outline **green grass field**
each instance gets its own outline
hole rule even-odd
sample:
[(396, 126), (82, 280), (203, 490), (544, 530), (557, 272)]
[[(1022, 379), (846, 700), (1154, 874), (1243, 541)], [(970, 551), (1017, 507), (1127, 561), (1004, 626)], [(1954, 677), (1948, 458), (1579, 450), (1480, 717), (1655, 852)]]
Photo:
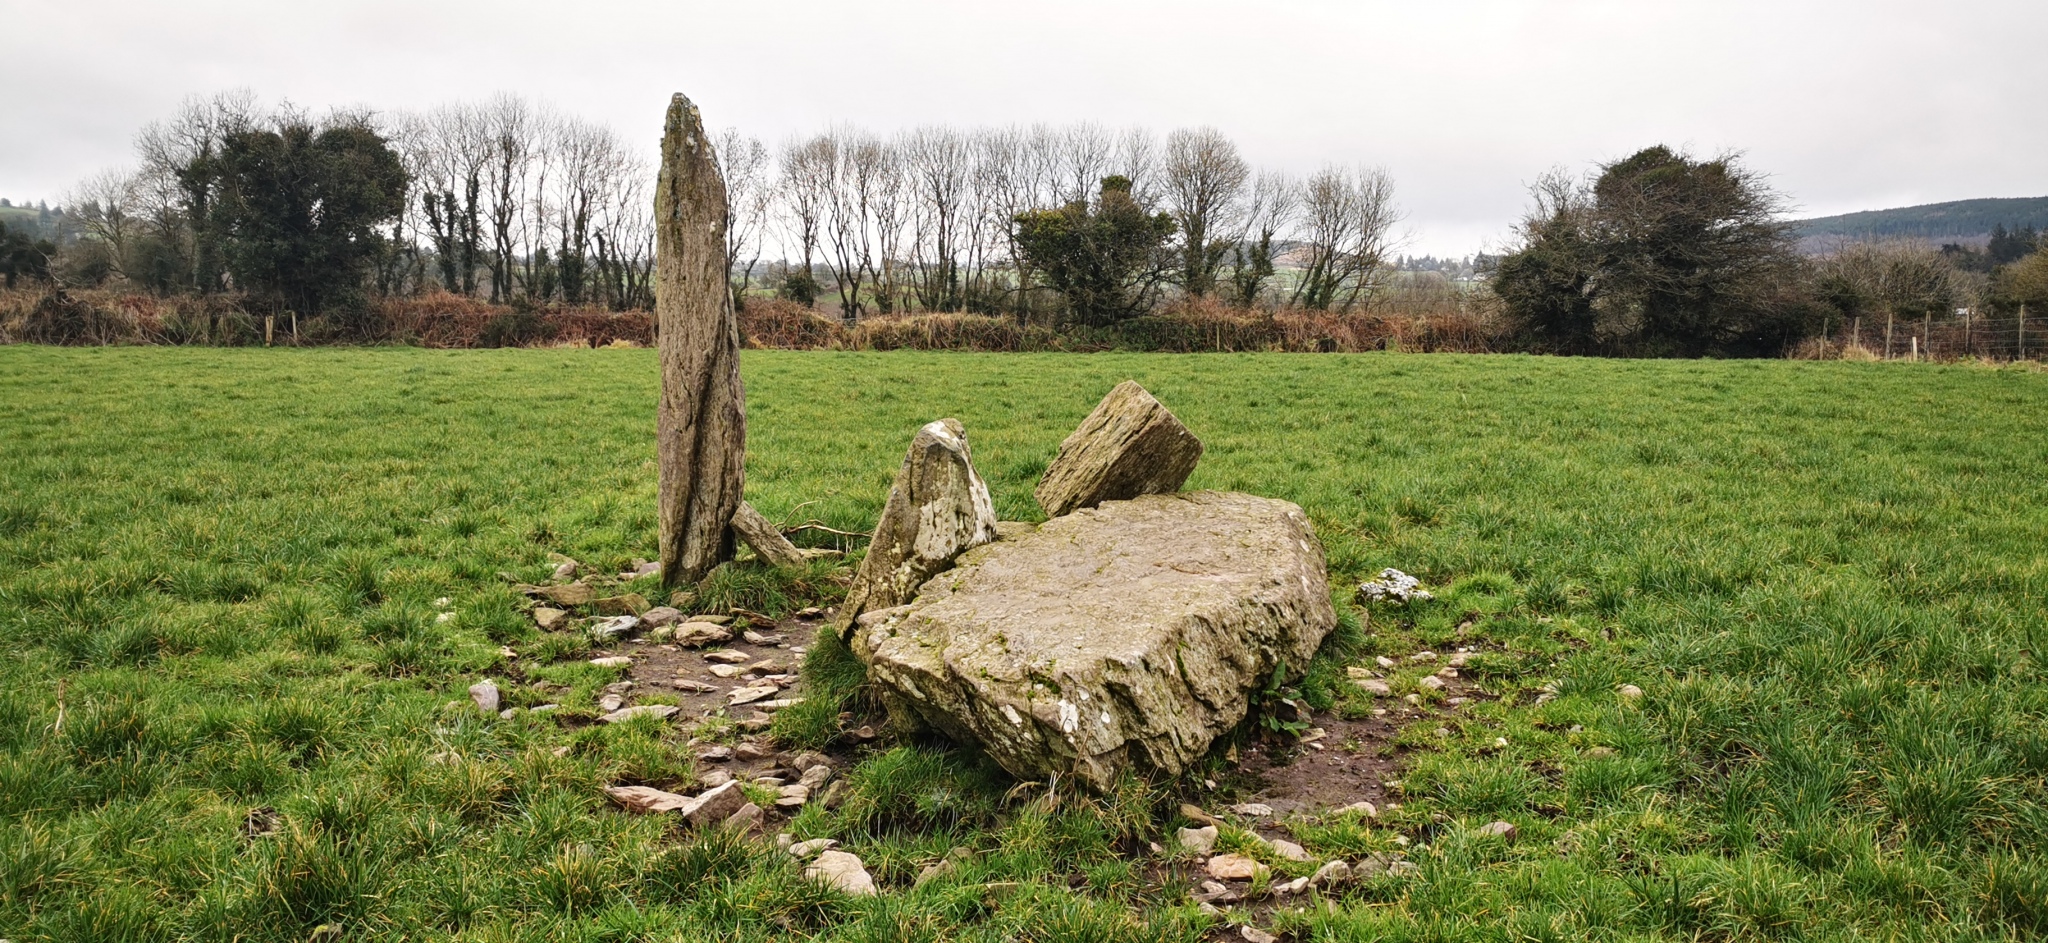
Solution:
[[(1029, 490), (1060, 440), (1116, 380), (1141, 380), (1209, 444), (1191, 487), (1241, 489), (1300, 502), (1318, 524), (1339, 586), (1393, 565), (1423, 577), (1439, 599), (1411, 609), (1379, 609), (1322, 657), (1305, 684), (1321, 707), (1361, 710), (1337, 682), (1346, 659), (1450, 644), (1486, 647), (1472, 673), (1503, 697), (1413, 731), (1400, 808), (1379, 819), (1296, 823), (1311, 852), (1354, 855), (1407, 842), (1419, 874), (1379, 878), (1258, 921), (1289, 940), (2026, 939), (2048, 933), (2048, 683), (2048, 374), (1900, 364), (1609, 361), (1432, 355), (1077, 356), (747, 353), (750, 499), (769, 516), (866, 531), (917, 425), (959, 416), (1004, 518), (1037, 519)], [(552, 550), (610, 567), (653, 554), (655, 356), (649, 351), (47, 349), (0, 347), (0, 939), (304, 941), (340, 926), (338, 939), (1144, 941), (1218, 939), (1223, 929), (1187, 902), (1187, 860), (1144, 850), (1176, 825), (1182, 784), (1056, 804), (1018, 796), (970, 755), (931, 745), (886, 745), (851, 773), (846, 804), (802, 813), (796, 837), (834, 836), (864, 858), (887, 894), (855, 901), (812, 886), (764, 839), (688, 835), (610, 807), (601, 785), (688, 780), (687, 732), (651, 723), (565, 728), (545, 714), (486, 721), (457, 700), (514, 645), (586, 713), (606, 675), (533, 627), (499, 572), (538, 579)], [(829, 601), (830, 581), (734, 568), (710, 591), (767, 608)], [(912, 889), (914, 876), (961, 844), (977, 852), (962, 868)], [(244, 819), (258, 807), (277, 811), (275, 834), (249, 838)], [(1475, 831), (1494, 818), (1519, 826), (1512, 844)]]

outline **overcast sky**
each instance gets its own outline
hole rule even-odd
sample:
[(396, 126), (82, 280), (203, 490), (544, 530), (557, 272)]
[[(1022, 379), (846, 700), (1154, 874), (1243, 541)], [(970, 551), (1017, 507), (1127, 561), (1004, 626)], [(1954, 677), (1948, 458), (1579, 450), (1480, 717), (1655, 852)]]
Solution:
[(689, 93), (712, 126), (736, 126), (771, 142), (841, 120), (885, 131), (926, 123), (997, 124), (1088, 120), (1164, 130), (1206, 123), (1233, 135), (1253, 163), (1304, 172), (1329, 162), (1380, 164), (1394, 175), (1412, 253), (1461, 254), (1500, 244), (1524, 204), (1525, 184), (1550, 166), (1584, 168), (1660, 141), (1708, 152), (1738, 148), (1809, 216), (1972, 197), (2048, 195), (2048, 3), (2043, 0), (1751, 0), (1587, 2), (1418, 2), (1019, 0), (1004, 3), (825, 0), (635, 3), (598, 0), (324, 0), (0, 0), (0, 197), (58, 200), (79, 176), (132, 160), (131, 138), (141, 124), (171, 114), (186, 96), (240, 87), (319, 110), (339, 104), (411, 109), (512, 91), (609, 124), (654, 146), (670, 91)]

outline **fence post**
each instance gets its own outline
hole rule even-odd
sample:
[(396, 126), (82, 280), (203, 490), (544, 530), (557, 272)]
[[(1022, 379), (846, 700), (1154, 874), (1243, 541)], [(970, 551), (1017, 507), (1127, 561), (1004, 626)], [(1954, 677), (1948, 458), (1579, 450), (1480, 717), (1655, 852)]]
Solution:
[(2024, 329), (2026, 317), (2026, 307), (2023, 303), (2019, 310), (2019, 316), (2017, 320), (2017, 347), (2016, 360), (2025, 360)]
[(1885, 332), (1884, 359), (1889, 360), (1893, 358), (1894, 313), (1888, 310)]
[(273, 345), (273, 340), (275, 321), (275, 315), (266, 315), (264, 321), (264, 328), (265, 346), (269, 347)]
[(1974, 357), (1974, 351), (1972, 331), (1972, 322), (1973, 308), (1964, 308), (1965, 330), (1965, 356)]
[(1911, 360), (1917, 363), (1920, 359), (1921, 346), (1919, 337), (1915, 336), (1910, 338), (1911, 344)]
[(1860, 323), (1861, 319), (1859, 315), (1852, 319), (1852, 335), (1850, 343), (1854, 346), (1861, 347)]
[(1933, 360), (1933, 348), (1931, 334), (1931, 312), (1923, 315), (1923, 332), (1920, 346), (1925, 352), (1928, 359)]

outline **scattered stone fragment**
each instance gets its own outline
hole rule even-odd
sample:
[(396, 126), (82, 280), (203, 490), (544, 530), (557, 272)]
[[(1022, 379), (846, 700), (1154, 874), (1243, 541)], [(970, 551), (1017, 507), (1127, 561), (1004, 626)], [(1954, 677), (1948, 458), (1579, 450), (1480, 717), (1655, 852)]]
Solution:
[(804, 876), (852, 896), (874, 896), (879, 892), (858, 856), (836, 850), (825, 850), (805, 869)]
[(996, 518), (989, 490), (974, 468), (964, 426), (950, 418), (929, 423), (917, 433), (894, 480), (861, 565), (835, 619), (842, 636), (848, 635), (861, 613), (906, 604), (927, 579), (951, 566), (960, 553), (995, 540)]
[(499, 689), (495, 683), (489, 680), (484, 680), (470, 686), (468, 692), (472, 701), (483, 714), (495, 714), (499, 712), (501, 696)]
[(784, 698), (772, 699), (758, 702), (752, 705), (757, 710), (769, 713), (773, 713), (803, 703), (805, 699), (798, 696), (798, 698)]
[(787, 849), (788, 853), (800, 859), (807, 859), (838, 846), (837, 840), (829, 838), (819, 838), (790, 844)]
[(1216, 880), (1250, 880), (1267, 871), (1267, 867), (1248, 857), (1234, 854), (1212, 856), (1207, 863), (1206, 870)]
[(1517, 827), (1511, 823), (1503, 821), (1495, 821), (1480, 827), (1477, 831), (1478, 835), (1499, 837), (1511, 843), (1520, 835)]
[(713, 693), (720, 690), (717, 686), (690, 679), (677, 679), (674, 683), (674, 687), (687, 693), (702, 694)]
[(1352, 873), (1349, 864), (1342, 860), (1333, 860), (1321, 866), (1308, 881), (1311, 885), (1319, 887), (1330, 887), (1340, 885), (1349, 881)]
[(574, 559), (563, 559), (552, 572), (551, 578), (559, 582), (571, 580), (575, 575), (579, 565)]
[(725, 784), (734, 780), (733, 774), (723, 769), (714, 768), (698, 775), (698, 781), (704, 788), (714, 788)]
[(1191, 804), (1181, 803), (1178, 809), (1179, 814), (1188, 819), (1208, 826), (1219, 827), (1224, 824), (1221, 820), (1209, 814), (1200, 808)]
[(624, 706), (625, 700), (624, 696), (619, 694), (606, 694), (599, 697), (598, 704), (599, 710), (607, 712), (617, 711)]
[(1275, 810), (1269, 805), (1262, 803), (1240, 803), (1228, 807), (1231, 812), (1238, 815), (1249, 817), (1269, 817), (1274, 815)]
[(832, 761), (822, 753), (807, 750), (796, 753), (789, 761), (792, 767), (799, 770), (808, 771), (813, 767), (822, 766), (830, 767)]
[(1311, 878), (1301, 877), (1273, 886), (1271, 890), (1272, 895), (1276, 897), (1284, 897), (1293, 896), (1305, 892), (1311, 885)]
[(764, 810), (759, 806), (751, 802), (747, 802), (724, 820), (724, 825), (728, 828), (740, 831), (749, 831), (759, 826), (764, 818)]
[(598, 718), (599, 722), (610, 724), (646, 715), (650, 715), (665, 720), (679, 712), (679, 708), (672, 705), (642, 705), (622, 708), (605, 714)]
[(1370, 818), (1378, 818), (1379, 810), (1374, 803), (1367, 801), (1359, 801), (1335, 810), (1339, 813), (1358, 813)]
[(731, 614), (737, 619), (742, 619), (756, 628), (771, 629), (777, 627), (778, 623), (774, 618), (762, 613), (736, 607), (731, 610)]
[(820, 789), (833, 778), (834, 772), (832, 767), (822, 764), (817, 764), (804, 769), (799, 778), (799, 783), (811, 789)]
[(734, 756), (740, 760), (751, 761), (763, 759), (773, 755), (772, 751), (758, 743), (751, 741), (745, 741), (734, 748)]
[(1182, 828), (1177, 831), (1177, 838), (1182, 848), (1196, 855), (1206, 855), (1212, 852), (1219, 835), (1219, 829), (1213, 825), (1196, 828)]
[(819, 619), (824, 615), (824, 611), (818, 607), (806, 607), (795, 613), (795, 618), (806, 621)]
[(1377, 579), (1364, 582), (1360, 586), (1356, 597), (1361, 601), (1390, 601), (1400, 605), (1412, 601), (1427, 601), (1434, 598), (1432, 594), (1420, 588), (1419, 579), (1394, 568), (1383, 569)]
[(1270, 846), (1276, 854), (1285, 859), (1298, 862), (1306, 862), (1315, 860), (1302, 846), (1291, 841), (1280, 839), (1275, 839), (1268, 841)]
[(661, 570), (660, 564), (656, 562), (636, 561), (633, 569), (621, 576), (627, 579), (636, 579), (659, 575)]
[(746, 669), (740, 666), (725, 664), (716, 664), (707, 668), (713, 675), (720, 678), (730, 679), (746, 673)]
[(1363, 691), (1376, 697), (1392, 696), (1392, 688), (1386, 681), (1375, 679), (1359, 679), (1352, 682), (1354, 686)]
[(1198, 888), (1192, 895), (1193, 899), (1199, 903), (1206, 904), (1214, 902), (1230, 903), (1239, 900), (1240, 896), (1226, 885), (1213, 880), (1206, 880), (1201, 882)]
[(1179, 490), (1202, 456), (1203, 445), (1169, 410), (1135, 381), (1126, 381), (1114, 387), (1064, 441), (1034, 490), (1034, 497), (1050, 519), (1109, 501), (1130, 499), (1150, 494), (1171, 494)]
[(1430, 690), (1440, 690), (1445, 687), (1445, 681), (1441, 678), (1434, 675), (1430, 675), (1422, 678), (1417, 682), (1418, 687)]
[(746, 653), (728, 649), (705, 653), (702, 657), (707, 661), (711, 662), (740, 665), (748, 663), (752, 657)]
[(1445, 663), (1452, 668), (1462, 668), (1469, 665), (1471, 653), (1461, 652), (1451, 656)]
[(759, 684), (752, 686), (738, 688), (730, 692), (728, 697), (730, 705), (739, 706), (748, 704), (768, 698), (778, 692), (779, 688), (771, 684)]
[(534, 587), (533, 592), (564, 606), (578, 606), (590, 604), (596, 596), (591, 587), (578, 583)]
[(765, 646), (776, 645), (784, 640), (779, 636), (769, 636), (750, 629), (742, 631), (742, 638), (750, 644)]
[(1399, 860), (1391, 863), (1387, 866), (1386, 873), (1397, 877), (1414, 875), (1420, 872), (1420, 867), (1413, 862), (1405, 860)]
[(678, 609), (667, 606), (651, 608), (640, 614), (641, 621), (646, 625), (653, 628), (675, 625), (683, 621), (683, 613)]
[(601, 621), (592, 625), (589, 630), (591, 637), (599, 641), (606, 641), (629, 634), (639, 626), (641, 620), (631, 615), (622, 615)]
[(1460, 676), (1459, 669), (1450, 667), (1445, 667), (1434, 674), (1438, 677), (1445, 679), (1454, 679)]
[(601, 598), (594, 601), (594, 605), (601, 615), (616, 616), (635, 616), (651, 608), (649, 601), (641, 594), (626, 594), (618, 596)]
[(1426, 662), (1433, 661), (1438, 657), (1433, 651), (1423, 650), (1415, 653), (1409, 656), (1407, 660), (1411, 662)]
[(626, 668), (632, 665), (632, 659), (627, 656), (604, 656), (606, 657), (593, 658), (589, 660), (589, 664), (600, 667), (613, 668)]
[(686, 622), (702, 622), (722, 626), (729, 626), (733, 621), (733, 617), (729, 614), (699, 614), (688, 616)]
[(679, 810), (683, 818), (692, 824), (701, 827), (724, 821), (748, 803), (739, 783), (732, 781), (713, 788), (701, 794)]
[(827, 810), (836, 810), (844, 798), (844, 780), (835, 780), (828, 784), (820, 800), (820, 804)]
[(606, 794), (629, 811), (643, 814), (658, 813), (678, 810), (690, 805), (689, 797), (645, 786), (606, 787)]
[(1240, 927), (1239, 934), (1246, 943), (1277, 943), (1278, 939), (1275, 935), (1260, 929), (1247, 925)]
[(800, 807), (808, 801), (810, 793), (809, 787), (801, 784), (792, 784), (780, 787), (779, 795), (776, 801), (777, 807), (792, 808)]
[(1624, 699), (1629, 700), (1636, 700), (1644, 697), (1644, 691), (1639, 687), (1633, 684), (1623, 684), (1618, 690), (1619, 695)]
[(733, 756), (733, 751), (730, 747), (722, 745), (716, 745), (706, 749), (697, 755), (700, 760), (723, 763), (731, 760)]
[(559, 629), (567, 622), (569, 614), (566, 610), (549, 607), (538, 607), (533, 610), (533, 614), (537, 627), (545, 631), (553, 631)]

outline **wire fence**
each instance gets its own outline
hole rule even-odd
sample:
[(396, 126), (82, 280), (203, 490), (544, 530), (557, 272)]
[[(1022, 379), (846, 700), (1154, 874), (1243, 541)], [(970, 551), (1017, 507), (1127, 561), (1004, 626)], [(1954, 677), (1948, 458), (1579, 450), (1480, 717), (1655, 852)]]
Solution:
[(2048, 317), (2029, 317), (2023, 308), (2020, 316), (1999, 318), (1964, 313), (1938, 320), (1930, 318), (1911, 319), (1853, 318), (1829, 335), (1829, 341), (1844, 350), (1860, 348), (1876, 358), (1935, 360), (1979, 359), (2004, 361), (2048, 359)]

